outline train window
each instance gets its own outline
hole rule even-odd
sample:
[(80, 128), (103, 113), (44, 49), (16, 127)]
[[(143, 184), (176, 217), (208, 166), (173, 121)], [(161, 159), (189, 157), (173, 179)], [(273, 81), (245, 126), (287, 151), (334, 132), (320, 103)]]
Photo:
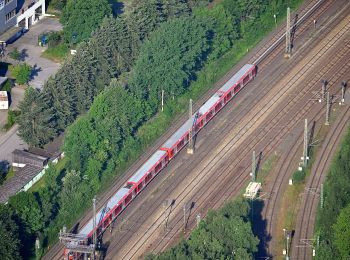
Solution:
[(209, 121), (212, 117), (212, 110), (211, 112), (210, 110), (206, 116), (206, 121)]
[(115, 209), (114, 213), (116, 217), (120, 212), (122, 208), (122, 206), (120, 205)]
[(146, 176), (145, 181), (147, 183), (151, 180), (152, 176), (152, 173), (150, 173)]
[(216, 112), (221, 109), (222, 106), (221, 102), (219, 103), (215, 106), (215, 110)]
[(130, 201), (132, 197), (132, 193), (131, 193), (126, 197), (125, 201), (125, 205), (127, 205)]
[(138, 186), (138, 191), (140, 191), (142, 189), (143, 185), (142, 181)]
[(232, 95), (231, 92), (229, 92), (226, 97), (228, 101), (230, 98), (231, 100)]
[(183, 138), (177, 145), (177, 150), (179, 150), (183, 147), (184, 143), (184, 142)]
[(235, 94), (239, 92), (241, 85), (237, 85), (234, 89), (234, 92)]
[(158, 163), (155, 168), (155, 172), (158, 173), (161, 169), (161, 165), (163, 164), (159, 163)]
[(247, 75), (243, 80), (243, 84), (245, 85), (249, 80), (249, 75)]

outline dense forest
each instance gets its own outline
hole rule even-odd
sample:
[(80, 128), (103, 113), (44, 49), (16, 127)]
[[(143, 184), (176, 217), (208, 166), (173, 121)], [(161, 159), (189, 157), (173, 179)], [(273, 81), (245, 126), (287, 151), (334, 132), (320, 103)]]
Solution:
[(251, 209), (247, 200), (237, 200), (227, 203), (222, 209), (215, 211), (209, 211), (205, 219), (201, 221), (198, 227), (194, 229), (190, 236), (187, 240), (183, 240), (176, 246), (158, 255), (150, 255), (145, 258), (148, 260), (186, 259), (230, 259), (245, 260), (254, 259), (254, 255), (257, 251), (257, 246), (259, 242), (258, 238), (253, 235), (250, 219), (250, 213)]
[(316, 259), (324, 260), (329, 259), (350, 259), (350, 226), (349, 222), (350, 218), (350, 128), (337, 154), (332, 163), (331, 168), (326, 178), (324, 185), (324, 205), (318, 209), (316, 225), (316, 235), (318, 238), (319, 244), (315, 243), (316, 249)]
[[(294, 6), (302, 0), (287, 1), (271, 0), (223, 0), (216, 4), (208, 6), (209, 1), (171, 0), (133, 0), (122, 15), (104, 17), (96, 26), (92, 34), (86, 33), (85, 28), (75, 28), (76, 41), (80, 41), (77, 48), (77, 54), (66, 59), (58, 73), (47, 81), (42, 92), (29, 88), (20, 106), (19, 135), (31, 146), (42, 146), (59, 134), (65, 132), (64, 148), (65, 158), (59, 165), (48, 169), (41, 186), (33, 192), (23, 192), (11, 198), (8, 204), (0, 206), (0, 228), (8, 239), (0, 240), (0, 252), (6, 252), (10, 259), (28, 258), (35, 255), (40, 256), (47, 246), (57, 241), (59, 229), (66, 225), (70, 227), (90, 205), (93, 196), (104, 189), (118, 176), (150, 145), (168, 128), (174, 118), (186, 108), (189, 97), (197, 98), (206, 90), (236, 62), (274, 26), (273, 14), (278, 14), (279, 20), (283, 17), (288, 4)], [(165, 90), (165, 108), (162, 114), (159, 110), (161, 89)], [(41, 250), (35, 251), (34, 243), (38, 238)], [(70, 9), (63, 7), (63, 13), (74, 11), (74, 6)], [(68, 1), (73, 5), (84, 0)], [(70, 29), (64, 23), (64, 30)], [(247, 248), (249, 254), (254, 251)], [(66, 37), (71, 40), (69, 32)]]

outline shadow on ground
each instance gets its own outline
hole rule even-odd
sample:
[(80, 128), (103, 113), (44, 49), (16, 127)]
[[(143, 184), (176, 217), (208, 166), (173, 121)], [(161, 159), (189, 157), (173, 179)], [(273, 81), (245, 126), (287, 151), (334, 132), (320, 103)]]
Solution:
[(265, 219), (263, 219), (262, 213), (264, 206), (264, 201), (262, 200), (256, 200), (252, 201), (252, 210), (251, 214), (252, 218), (252, 226), (254, 235), (258, 237), (260, 241), (259, 245), (258, 246), (258, 251), (256, 255), (255, 259), (269, 259), (271, 256), (267, 250), (267, 245), (271, 238), (270, 234), (267, 234), (266, 227), (267, 229), (267, 223)]

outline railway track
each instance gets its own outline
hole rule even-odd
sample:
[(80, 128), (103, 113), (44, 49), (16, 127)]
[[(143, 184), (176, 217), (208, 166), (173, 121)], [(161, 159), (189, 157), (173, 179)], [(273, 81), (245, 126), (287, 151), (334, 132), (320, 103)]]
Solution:
[[(137, 163), (133, 165), (126, 175), (122, 178), (122, 181), (118, 180), (119, 181), (114, 182), (112, 186), (117, 187), (123, 184), (128, 177), (147, 159), (147, 156), (143, 156), (143, 160), (141, 160)], [(99, 203), (98, 206), (102, 206), (105, 202), (113, 193), (115, 189), (113, 189), (101, 198)], [(60, 252), (61, 249), (62, 251), (62, 247), (57, 247), (56, 245), (56, 250), (52, 251), (53, 253), (47, 255), (45, 259), (54, 259), (53, 255), (59, 256)], [(214, 89), (206, 95), (200, 101), (195, 104), (198, 108), (202, 102), (207, 99), (207, 97), (211, 95), (212, 93), (216, 91), (216, 89)], [(172, 128), (173, 130), (177, 129), (177, 127), (185, 118), (186, 120), (186, 116), (182, 116), (177, 120), (175, 124)], [(168, 138), (167, 137), (171, 134), (171, 130), (170, 133), (162, 136), (158, 142), (159, 144)], [(271, 41), (262, 46), (260, 50), (261, 51), (266, 50), (272, 41)], [(306, 13), (312, 5), (313, 4), (310, 4), (304, 9)], [(85, 222), (88, 218), (87, 216), (80, 221), (80, 223), (85, 223)], [(327, 1), (327, 6), (329, 6), (332, 1)], [(323, 13), (321, 11), (317, 11), (320, 15)], [(228, 78), (233, 72), (234, 71), (227, 76)], [(279, 31), (281, 32), (284, 30), (282, 29)], [(219, 86), (218, 84), (217, 87)]]
[[(159, 239), (163, 241), (165, 240), (163, 239)], [(212, 185), (215, 186), (217, 185)], [(216, 177), (218, 177), (217, 175)], [(320, 56), (321, 56), (321, 55), (320, 54)], [(161, 218), (161, 217), (160, 216), (160, 218)], [(142, 243), (141, 242), (141, 244), (142, 244)]]
[(314, 164), (312, 168), (311, 174), (308, 180), (305, 188), (306, 192), (302, 199), (301, 207), (299, 211), (294, 237), (292, 239), (292, 259), (312, 259), (312, 252), (314, 240), (313, 233), (315, 221), (315, 216), (319, 201), (320, 188), (329, 169), (329, 167), (342, 138), (350, 124), (350, 107), (348, 107), (343, 109), (343, 111), (331, 128), (325, 140)]

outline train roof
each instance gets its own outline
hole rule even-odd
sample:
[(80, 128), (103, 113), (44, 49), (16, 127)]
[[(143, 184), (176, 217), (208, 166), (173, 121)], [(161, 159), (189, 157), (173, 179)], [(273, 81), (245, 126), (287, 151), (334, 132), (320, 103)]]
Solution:
[(160, 147), (169, 149), (173, 147), (176, 143), (190, 128), (193, 123), (195, 116), (193, 115), (191, 119), (188, 119), (173, 135)]
[(158, 150), (140, 167), (137, 171), (128, 181), (128, 182), (137, 183), (141, 180), (146, 173), (160, 160), (168, 153), (164, 152), (166, 151)]
[[(122, 187), (124, 188), (119, 189), (110, 199), (107, 204), (106, 210), (105, 210), (104, 214), (101, 219), (101, 215), (103, 214), (104, 208), (102, 208), (97, 212), (96, 217), (96, 225), (98, 225), (100, 221), (102, 221), (103, 217), (113, 208), (117, 205), (120, 200), (128, 193), (130, 189), (126, 188)], [(91, 218), (87, 224), (80, 230), (79, 234), (86, 235), (88, 235), (93, 229), (93, 218)]]
[(209, 111), (215, 104), (220, 98), (218, 94), (214, 94), (211, 98), (206, 101), (200, 108), (199, 110), (200, 116), (205, 114), (205, 113), (209, 112)]
[(251, 64), (245, 64), (242, 68), (227, 81), (219, 90), (219, 91), (224, 92), (228, 91), (235, 83), (239, 82), (240, 79), (249, 71), (255, 66)]

